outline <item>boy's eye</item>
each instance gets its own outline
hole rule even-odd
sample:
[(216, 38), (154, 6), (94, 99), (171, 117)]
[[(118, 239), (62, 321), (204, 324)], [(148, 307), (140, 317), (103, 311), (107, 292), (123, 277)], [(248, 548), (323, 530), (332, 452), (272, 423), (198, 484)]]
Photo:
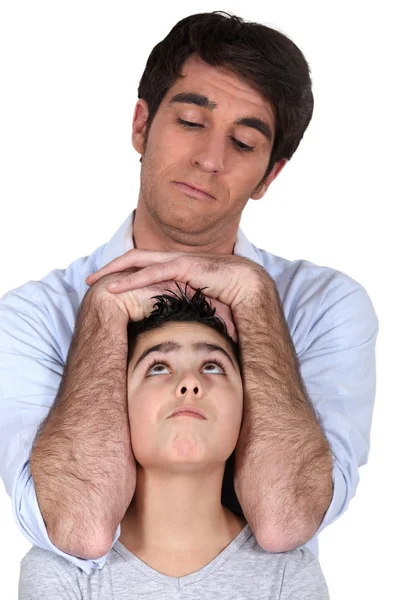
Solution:
[(149, 367), (147, 371), (147, 374), (151, 376), (156, 375), (163, 375), (168, 372), (168, 367), (164, 363), (156, 362)]
[[(154, 376), (158, 374), (166, 374), (169, 369), (169, 365), (159, 360), (155, 360), (149, 367), (146, 374), (149, 376)], [(224, 368), (221, 362), (217, 360), (203, 364), (202, 370), (207, 373), (216, 374), (225, 374)]]
[[(216, 372), (215, 369), (217, 369), (217, 372), (220, 373), (224, 371), (221, 365), (217, 365), (219, 364), (212, 362), (214, 363), (208, 363), (203, 366), (203, 368), (206, 372), (210, 373), (210, 372), (214, 373)], [(212, 370), (209, 369), (211, 368)]]

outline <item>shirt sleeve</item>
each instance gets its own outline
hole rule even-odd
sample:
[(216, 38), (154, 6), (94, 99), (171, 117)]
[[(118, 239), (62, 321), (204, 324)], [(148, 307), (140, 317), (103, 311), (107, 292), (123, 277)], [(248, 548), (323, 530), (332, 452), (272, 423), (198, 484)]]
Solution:
[(319, 561), (316, 559), (311, 561), (299, 571), (299, 572), (290, 582), (288, 588), (284, 587), (281, 596), (282, 600), (329, 600), (329, 594), (327, 584), (322, 571)]
[(370, 435), (376, 387), (376, 372), (375, 349), (379, 325), (373, 305), (365, 289), (359, 284), (343, 274), (339, 274), (320, 296), (320, 301), (307, 337), (307, 345), (298, 357), (302, 376), (309, 396), (316, 410), (318, 419), (329, 442), (333, 456), (332, 480), (333, 484), (333, 497), (314, 537), (346, 511), (351, 499), (355, 494), (359, 481), (359, 467), (367, 463), (370, 446)]
[[(4, 482), (6, 491), (11, 497), (14, 517), (21, 532), (30, 543), (46, 550), (50, 550), (72, 562), (88, 573), (92, 568), (96, 569), (104, 567), (107, 555), (99, 559), (87, 560), (71, 556), (61, 551), (51, 542), (39, 508), (33, 480), (29, 468), (30, 453), (38, 428), (47, 415), (58, 391), (64, 367), (64, 361), (54, 333), (51, 320), (44, 307), (29, 293), (23, 293), (20, 288), (6, 294), (0, 301), (0, 476)], [(120, 525), (113, 540), (113, 545), (120, 534)]]
[(80, 590), (77, 576), (72, 574), (61, 562), (59, 567), (50, 554), (37, 548), (32, 548), (22, 560), (19, 577), (18, 596), (18, 600), (83, 600), (83, 596)]

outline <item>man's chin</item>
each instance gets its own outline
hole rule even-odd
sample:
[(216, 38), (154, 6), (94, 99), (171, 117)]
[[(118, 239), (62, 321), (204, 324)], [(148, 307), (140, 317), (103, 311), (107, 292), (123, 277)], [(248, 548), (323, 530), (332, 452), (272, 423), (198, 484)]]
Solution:
[(174, 231), (179, 235), (191, 234), (192, 235), (205, 235), (210, 238), (210, 232), (215, 224), (215, 215), (213, 219), (211, 214), (205, 215), (203, 211), (199, 210), (196, 206), (185, 206), (181, 203), (178, 205), (169, 205), (168, 210), (164, 211), (157, 210), (155, 216), (159, 226), (163, 229), (167, 229), (168, 233), (172, 235)]

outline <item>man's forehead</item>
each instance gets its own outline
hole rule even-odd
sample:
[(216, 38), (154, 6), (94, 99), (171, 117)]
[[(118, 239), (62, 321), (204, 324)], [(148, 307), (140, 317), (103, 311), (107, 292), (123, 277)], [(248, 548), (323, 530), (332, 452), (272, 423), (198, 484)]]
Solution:
[(181, 70), (181, 74), (186, 76), (193, 72), (197, 72), (202, 71), (211, 73), (215, 72), (216, 73), (233, 74), (227, 66), (219, 65), (212, 65), (203, 60), (200, 56), (196, 54), (191, 54), (188, 58), (184, 63)]
[(224, 77), (231, 77), (240, 81), (240, 85), (247, 86), (243, 79), (239, 78), (227, 65), (212, 65), (201, 59), (199, 55), (193, 53), (184, 63), (181, 70), (181, 75), (188, 77), (192, 75), (198, 77), (201, 72), (205, 78), (208, 74), (209, 76)]
[[(228, 93), (230, 106), (233, 96), (237, 102), (238, 110), (251, 111), (261, 118), (267, 116), (272, 126), (274, 122), (274, 110), (272, 104), (257, 90), (226, 67), (209, 65), (197, 57), (195, 58), (190, 57), (183, 65), (181, 73), (184, 77), (177, 80), (169, 90), (164, 99), (167, 107), (172, 97), (179, 93), (194, 92), (209, 99), (209, 107), (214, 113), (218, 108), (218, 99), (221, 105), (221, 93)], [(224, 112), (227, 106), (223, 106)]]

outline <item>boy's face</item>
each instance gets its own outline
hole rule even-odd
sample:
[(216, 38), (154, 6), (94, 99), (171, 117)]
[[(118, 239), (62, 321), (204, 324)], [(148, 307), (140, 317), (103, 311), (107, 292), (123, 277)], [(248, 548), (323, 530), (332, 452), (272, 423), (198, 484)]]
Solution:
[[(173, 470), (177, 472), (206, 465), (224, 464), (236, 446), (242, 420), (243, 392), (240, 370), (228, 341), (216, 331), (207, 326), (197, 323), (173, 322), (138, 336), (127, 374), (128, 406), (132, 446), (137, 463), (144, 468), (159, 469), (164, 472)], [(184, 404), (199, 408), (207, 418), (201, 419), (189, 416), (170, 417), (173, 411)], [(161, 343), (165, 345), (148, 353), (142, 358), (145, 352)]]

